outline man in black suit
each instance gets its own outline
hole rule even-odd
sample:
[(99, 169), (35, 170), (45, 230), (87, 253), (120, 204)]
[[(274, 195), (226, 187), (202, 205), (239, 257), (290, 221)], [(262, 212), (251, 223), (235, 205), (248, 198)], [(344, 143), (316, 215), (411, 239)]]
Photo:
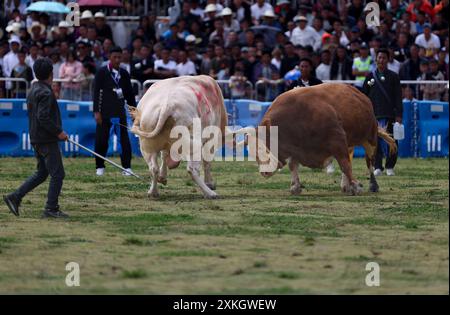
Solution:
[(312, 74), (313, 70), (313, 64), (310, 58), (304, 58), (299, 61), (300, 62), (299, 66), (301, 74), (297, 81), (295, 81), (289, 86), (289, 90), (294, 88), (295, 87), (305, 87), (317, 85), (323, 83), (322, 81), (318, 79)]
[[(126, 126), (127, 122), (125, 108), (125, 101), (129, 105), (135, 107), (136, 103), (130, 79), (130, 76), (126, 70), (121, 68), (120, 65), (122, 58), (122, 49), (119, 47), (113, 47), (110, 51), (109, 60), (108, 64), (100, 68), (96, 75), (94, 85), (94, 111), (95, 119), (97, 124), (96, 131), (95, 152), (105, 157), (108, 149), (109, 135), (114, 120), (119, 121), (114, 123), (116, 128), (120, 130), (120, 141), (122, 150), (121, 157), (121, 163), (124, 168), (131, 171), (131, 146)], [(96, 174), (99, 176), (103, 175), (105, 166), (104, 160), (96, 157)], [(122, 175), (129, 175), (126, 171)]]
[[(395, 122), (402, 123), (403, 106), (402, 101), (402, 94), (399, 76), (394, 72), (387, 69), (389, 57), (389, 50), (381, 48), (377, 51), (376, 58), (377, 68), (366, 77), (363, 86), (363, 91), (372, 101), (374, 112), (380, 126), (386, 128), (389, 133), (393, 135), (393, 126)], [(387, 176), (394, 176), (394, 169), (397, 159), (397, 153), (390, 155), (382, 139), (378, 137), (378, 143), (375, 161), (375, 169), (374, 173), (377, 177), (382, 174), (383, 168), (382, 164), (383, 150), (387, 157), (385, 166)]]

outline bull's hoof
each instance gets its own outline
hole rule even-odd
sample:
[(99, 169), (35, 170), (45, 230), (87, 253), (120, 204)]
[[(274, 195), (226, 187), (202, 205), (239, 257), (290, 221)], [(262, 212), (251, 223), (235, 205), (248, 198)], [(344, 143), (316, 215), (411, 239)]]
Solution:
[(302, 191), (301, 186), (302, 185), (293, 185), (295, 186), (291, 186), (290, 191), (292, 195), (300, 195)]
[(162, 185), (167, 185), (167, 179), (166, 177), (158, 176), (157, 181), (159, 183), (164, 184)]
[(211, 189), (212, 190), (216, 190), (216, 186), (215, 183), (205, 183), (207, 187)]
[(352, 183), (347, 189), (346, 193), (353, 196), (357, 195), (360, 195), (363, 191), (363, 187), (361, 183)]
[(160, 196), (158, 191), (148, 191), (148, 197), (152, 199), (160, 198), (158, 197)]
[(369, 187), (369, 191), (373, 193), (379, 192), (379, 187), (377, 183), (370, 183)]
[(207, 199), (216, 199), (218, 198), (218, 194), (214, 192), (213, 192), (209, 194), (204, 196), (206, 200)]

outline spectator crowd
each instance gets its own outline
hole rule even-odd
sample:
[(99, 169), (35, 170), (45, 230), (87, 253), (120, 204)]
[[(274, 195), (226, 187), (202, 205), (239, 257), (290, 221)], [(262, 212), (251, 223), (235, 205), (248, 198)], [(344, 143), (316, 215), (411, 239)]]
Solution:
[[(164, 28), (154, 12), (141, 16), (137, 27), (133, 29), (127, 46), (123, 48), (122, 67), (130, 73), (132, 78), (141, 82), (185, 75), (207, 74), (218, 80), (229, 80), (228, 88), (233, 97), (249, 97), (256, 82), (265, 82), (256, 89), (258, 99), (271, 100), (289, 87), (299, 73), (299, 63), (305, 59), (312, 65), (311, 74), (321, 80), (357, 80), (356, 86), (361, 88), (366, 76), (373, 71), (376, 51), (382, 46), (390, 51), (388, 68), (399, 74), (401, 80), (448, 80), (449, 44), (448, 31), (448, 0), (376, 1), (380, 9), (380, 26), (371, 26), (366, 23), (365, 0), (278, 0), (274, 1), (256, 0), (185, 0), (176, 2), (170, 11), (170, 23)], [(30, 83), (34, 76), (32, 69), (35, 60), (41, 56), (50, 56), (54, 67), (53, 77), (66, 82), (54, 82), (54, 90), (58, 97), (92, 101), (92, 84), (96, 71), (107, 62), (109, 49), (115, 45), (111, 26), (103, 12), (81, 11), (80, 26), (73, 27), (63, 17), (25, 10), (30, 1), (4, 0), (4, 8), (0, 10), (0, 77), (24, 79)], [(445, 84), (403, 84), (403, 95), (405, 99), (448, 100), (448, 89)], [(0, 82), (0, 97), (23, 97), (26, 92), (25, 82)]]

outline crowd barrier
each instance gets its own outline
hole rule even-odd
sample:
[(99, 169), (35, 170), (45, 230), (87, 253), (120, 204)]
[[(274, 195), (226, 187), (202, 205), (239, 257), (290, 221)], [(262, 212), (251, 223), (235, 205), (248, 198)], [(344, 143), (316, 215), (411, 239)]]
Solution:
[[(399, 157), (449, 157), (449, 105), (445, 102), (423, 101), (415, 101), (413, 102), (404, 102), (404, 115), (403, 120), (405, 128), (405, 138), (399, 142)], [(24, 99), (0, 99), (0, 156), (32, 156), (33, 152), (28, 131), (28, 119), (27, 106)], [(91, 102), (60, 100), (59, 105), (64, 127), (70, 138), (94, 150), (96, 125), (93, 116), (93, 106)], [(252, 126), (256, 127), (270, 106), (270, 102), (261, 102), (248, 99), (226, 99), (225, 104), (228, 115), (228, 124), (235, 128)], [(90, 154), (70, 143), (65, 142), (60, 145), (64, 156), (89, 156)], [(112, 155), (121, 153), (119, 137), (111, 130), (108, 154)], [(129, 133), (133, 154), (140, 155), (139, 140), (134, 134)], [(355, 157), (365, 156), (363, 147), (356, 147), (355, 152)], [(127, 122), (131, 125), (130, 117)], [(230, 151), (224, 154), (229, 155)]]

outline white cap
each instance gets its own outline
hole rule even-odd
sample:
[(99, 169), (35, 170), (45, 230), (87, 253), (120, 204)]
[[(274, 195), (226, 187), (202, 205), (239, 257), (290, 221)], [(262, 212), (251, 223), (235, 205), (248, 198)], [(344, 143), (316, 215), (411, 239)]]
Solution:
[(11, 43), (15, 43), (14, 42), (19, 44), (20, 45), (21, 43), (20, 38), (17, 36), (13, 35), (13, 37), (12, 35), (8, 42), (11, 44)]
[(221, 13), (221, 16), (228, 16), (232, 15), (232, 10), (229, 8), (227, 7), (223, 9)]
[(265, 11), (263, 16), (265, 17), (269, 17), (274, 18), (275, 16), (274, 12), (272, 11), (274, 10), (269, 9)]
[(85, 10), (84, 12), (83, 10), (81, 17), (79, 18), (84, 19), (92, 19), (93, 17), (93, 15), (91, 11), (89, 10)]
[(216, 12), (217, 10), (217, 8), (215, 4), (208, 4), (206, 7), (204, 12), (207, 13), (212, 12)]
[(69, 28), (70, 26), (70, 25), (67, 21), (63, 20), (59, 22), (58, 27), (61, 28)]
[(96, 18), (105, 18), (105, 14), (103, 12), (99, 11), (100, 12), (96, 12), (94, 16)]

